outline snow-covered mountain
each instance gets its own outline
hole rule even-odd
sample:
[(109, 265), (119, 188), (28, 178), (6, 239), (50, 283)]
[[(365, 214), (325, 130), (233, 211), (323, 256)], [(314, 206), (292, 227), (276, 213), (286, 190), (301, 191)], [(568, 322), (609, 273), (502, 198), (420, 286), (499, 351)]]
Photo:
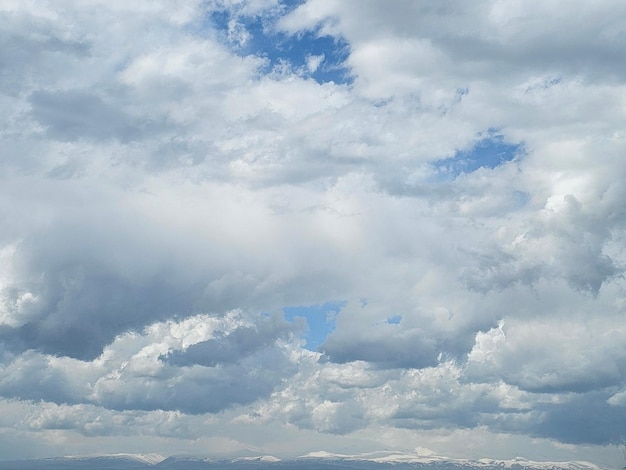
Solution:
[(454, 459), (438, 456), (428, 453), (375, 452), (355, 455), (335, 454), (320, 451), (310, 453), (296, 459), (282, 460), (272, 456), (260, 456), (231, 459), (220, 459), (189, 457), (164, 457), (157, 454), (121, 454), (90, 456), (74, 456), (59, 458), (20, 460), (16, 461), (0, 461), (1, 470), (225, 470), (321, 470), (605, 470), (605, 468), (588, 462), (577, 461), (559, 462), (539, 462), (518, 458), (510, 460), (500, 460), (484, 459), (476, 460)]
[(95, 460), (110, 459), (116, 461), (133, 461), (150, 465), (156, 465), (167, 458), (157, 453), (141, 454), (118, 453), (116, 454), (93, 455), (79, 456), (71, 456), (63, 457), (64, 460)]
[(453, 459), (435, 455), (429, 452), (424, 454), (406, 453), (391, 451), (383, 451), (354, 455), (336, 454), (321, 451), (309, 453), (299, 459), (318, 459), (350, 461), (363, 461), (392, 464), (406, 463), (419, 464), (412, 467), (425, 468), (429, 466), (436, 468), (443, 466), (451, 468), (487, 469), (492, 468), (517, 470), (530, 469), (536, 469), (549, 470), (553, 469), (582, 470), (599, 470), (604, 468), (591, 463), (582, 461), (548, 462), (531, 461), (520, 457), (508, 460), (481, 459), (477, 460), (459, 459)]
[(30, 459), (10, 461), (0, 461), (0, 468), (3, 470), (110, 470), (144, 470), (148, 468), (153, 468), (166, 458), (158, 454), (107, 454), (105, 455), (71, 456), (56, 458)]

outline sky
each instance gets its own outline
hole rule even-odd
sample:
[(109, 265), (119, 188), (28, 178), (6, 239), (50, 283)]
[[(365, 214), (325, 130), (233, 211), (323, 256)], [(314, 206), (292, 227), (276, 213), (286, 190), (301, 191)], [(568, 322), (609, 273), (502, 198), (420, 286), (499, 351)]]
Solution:
[(150, 0), (3, 0), (0, 4), (0, 338), (0, 456), (14, 458), (124, 452), (227, 456), (266, 454), (286, 458), (321, 450), (351, 454), (380, 450), (438, 454), (458, 458), (528, 458), (538, 460), (584, 460), (621, 468), (624, 458), (619, 447), (626, 439), (626, 158), (626, 3), (612, 0), (569, 2), (550, 0)]

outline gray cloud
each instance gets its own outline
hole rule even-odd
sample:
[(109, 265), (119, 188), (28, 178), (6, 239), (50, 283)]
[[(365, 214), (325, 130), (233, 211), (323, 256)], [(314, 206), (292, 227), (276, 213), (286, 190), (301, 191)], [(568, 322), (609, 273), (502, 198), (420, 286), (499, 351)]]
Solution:
[[(523, 442), (520, 452), (558, 454), (564, 443), (577, 444), (581, 455), (596, 455), (622, 438), (626, 354), (623, 329), (626, 214), (624, 207), (624, 66), (621, 59), (626, 10), (609, 0), (573, 7), (546, 1), (398, 2), (310, 0), (288, 9), (278, 1), (217, 2), (166, 0), (138, 3), (115, 0), (88, 7), (75, 0), (63, 0), (58, 4), (8, 1), (1, 4), (0, 105), (0, 397), (0, 435), (10, 434), (17, 422), (25, 443), (57, 443), (54, 452), (71, 453), (73, 444), (93, 449), (105, 442), (191, 450), (285, 450), (285, 441), (297, 448), (413, 448), (417, 439), (442, 452), (466, 441), (484, 454), (513, 453), (511, 442)], [(319, 83), (287, 62), (297, 41), (320, 34), (346, 41), (351, 84)], [(274, 315), (287, 306), (321, 305), (330, 300), (345, 301), (319, 353), (304, 349), (303, 328)], [(480, 163), (485, 135), (524, 147), (504, 164)], [(248, 55), (244, 40), (269, 43), (279, 37), (283, 47)], [(437, 166), (464, 155), (476, 165), (445, 174)], [(230, 43), (219, 28), (221, 17), (232, 19)], [(239, 19), (256, 18), (261, 29)]]
[[(150, 380), (134, 380), (130, 377), (117, 389), (105, 389), (97, 401), (106, 408), (116, 410), (175, 410), (190, 414), (217, 413), (232, 406), (248, 404), (271, 393), (280, 381), (276, 373), (267, 369), (262, 372), (243, 366), (235, 366), (222, 374), (213, 375), (195, 371), (180, 375), (178, 381), (173, 381), (167, 389), (163, 388), (164, 384), (160, 381)], [(277, 365), (286, 365), (281, 361)]]
[[(288, 349), (275, 343), (279, 337), (294, 328), (276, 318), (259, 321), (259, 329), (243, 326), (237, 326), (226, 334), (214, 331), (215, 338), (194, 343), (182, 352), (175, 351), (166, 355), (154, 354), (149, 357), (136, 356), (136, 361), (122, 367), (119, 374), (101, 376), (95, 383), (93, 393), (88, 399), (109, 409), (118, 410), (175, 410), (190, 414), (217, 413), (234, 406), (248, 404), (267, 396), (284, 380), (296, 372), (296, 365), (288, 358)], [(240, 339), (245, 336), (246, 340), (225, 350), (216, 350), (206, 345), (224, 344), (224, 338)]]
[[(421, 368), (437, 366), (439, 354), (455, 355), (464, 350), (459, 338), (455, 342), (449, 338), (437, 338), (432, 331), (428, 332), (421, 330), (406, 330), (399, 333), (391, 331), (387, 332), (380, 326), (379, 336), (372, 338), (359, 337), (350, 339), (337, 337), (331, 334), (327, 340), (320, 348), (324, 353), (324, 358), (333, 362), (342, 363), (360, 360), (370, 362), (381, 368)], [(471, 344), (466, 344), (467, 351), (471, 348)]]
[(582, 444), (586, 443), (595, 444), (622, 444), (626, 435), (623, 428), (623, 423), (626, 416), (626, 411), (623, 407), (619, 408), (612, 407), (606, 403), (607, 395), (601, 391), (587, 394), (574, 396), (563, 404), (548, 404), (536, 407), (540, 413), (537, 421), (531, 425), (529, 431), (536, 436), (555, 438), (563, 442), (568, 442), (574, 444)]
[(212, 339), (194, 344), (182, 351), (173, 351), (162, 357), (166, 363), (177, 366), (201, 365), (208, 367), (214, 367), (218, 365), (234, 364), (238, 363), (243, 359), (275, 343), (278, 339), (283, 338), (298, 331), (302, 327), (285, 321), (279, 317), (275, 316), (259, 322), (253, 326), (243, 326)]
[(0, 11), (0, 17), (6, 26), (0, 34), (1, 41), (6, 45), (0, 53), (0, 74), (3, 84), (1, 94), (14, 95), (27, 88), (41, 76), (58, 67), (58, 62), (68, 66), (70, 62), (90, 57), (91, 43), (84, 38), (68, 35), (53, 21), (48, 18), (37, 17), (32, 11)]
[[(622, 269), (618, 262), (605, 253), (604, 248), (611, 240), (611, 227), (599, 222), (597, 216), (590, 208), (584, 207), (573, 195), (565, 195), (554, 202), (558, 205), (558, 209), (547, 208), (535, 220), (529, 220), (526, 232), (520, 235), (506, 250), (496, 246), (493, 253), (476, 253), (477, 260), (471, 268), (463, 270), (462, 278), (470, 288), (482, 291), (493, 288), (505, 288), (515, 283), (532, 285), (543, 277), (562, 278), (576, 290), (597, 296), (603, 284), (622, 274)], [(531, 255), (528, 250), (540, 252), (546, 255), (549, 248), (549, 256), (540, 257)], [(617, 224), (622, 225), (621, 221), (614, 219)]]
[[(583, 393), (601, 390), (606, 391), (622, 384), (626, 375), (626, 359), (619, 345), (623, 342), (623, 328), (606, 329), (606, 320), (590, 319), (580, 320), (566, 329), (561, 327), (568, 322), (567, 318), (560, 320), (547, 320), (539, 318), (522, 323), (515, 322), (503, 328), (499, 327), (478, 335), (475, 347), (468, 357), (467, 378), (474, 381), (487, 382), (500, 379), (521, 389), (535, 393)], [(570, 312), (569, 317), (575, 316), (575, 312)]]
[(139, 139), (146, 133), (154, 133), (157, 129), (148, 122), (142, 123), (120, 110), (118, 106), (107, 103), (100, 97), (88, 92), (76, 90), (62, 92), (58, 91), (54, 93), (43, 91), (34, 92), (30, 98), (33, 118), (46, 128), (51, 137), (62, 140), (72, 140), (83, 138), (101, 140), (115, 138), (123, 142), (127, 142)]
[(69, 378), (65, 372), (50, 367), (49, 361), (44, 357), (28, 352), (10, 364), (2, 368), (2, 377), (0, 381), (0, 396), (15, 398), (22, 400), (47, 401), (59, 403), (79, 403), (81, 399), (81, 392)]
[[(54, 233), (46, 233), (44, 239), (32, 240), (21, 246), (20, 271), (22, 282), (13, 287), (14, 295), (26, 291), (38, 299), (29, 306), (31, 312), (13, 311), (17, 316), (26, 315), (22, 324), (3, 328), (2, 339), (19, 350), (37, 348), (46, 353), (66, 355), (88, 359), (97, 357), (105, 345), (111, 342), (116, 335), (131, 329), (139, 329), (157, 319), (164, 319), (174, 314), (192, 312), (202, 286), (183, 285), (160, 273), (144, 269), (134, 275), (124, 271), (140, 259), (130, 253), (139, 247), (132, 240), (120, 241), (119, 245), (108, 245), (105, 254), (101, 238), (92, 229), (80, 226), (66, 226)], [(119, 264), (111, 263), (105, 259), (108, 255), (121, 256)], [(124, 260), (124, 252), (131, 256)]]

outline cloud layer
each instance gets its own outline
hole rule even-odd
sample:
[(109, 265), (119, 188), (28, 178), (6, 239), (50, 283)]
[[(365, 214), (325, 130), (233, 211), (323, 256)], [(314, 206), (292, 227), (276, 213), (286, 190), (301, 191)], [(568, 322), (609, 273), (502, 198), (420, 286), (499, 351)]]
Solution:
[[(616, 465), (609, 455), (626, 437), (625, 227), (624, 210), (626, 77), (623, 58), (626, 8), (606, 0), (578, 6), (548, 1), (482, 0), (477, 2), (334, 0), (283, 2), (276, 0), (36, 2), (8, 1), (1, 4), (0, 102), (0, 452), (10, 457), (87, 453), (96, 449), (236, 454), (248, 450), (291, 456), (313, 450), (414, 449), (418, 444), (452, 456), (558, 458), (569, 454)], [(330, 315), (324, 322), (305, 321), (311, 311)], [(305, 342), (332, 330), (317, 349)]]

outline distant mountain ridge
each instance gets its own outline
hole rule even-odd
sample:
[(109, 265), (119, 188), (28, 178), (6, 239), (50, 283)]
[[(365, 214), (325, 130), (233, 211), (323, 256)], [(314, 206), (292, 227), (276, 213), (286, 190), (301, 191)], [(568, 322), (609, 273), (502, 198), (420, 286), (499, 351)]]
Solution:
[(477, 460), (455, 459), (433, 455), (423, 455), (388, 451), (354, 455), (334, 454), (321, 451), (310, 453), (301, 457), (283, 460), (267, 455), (229, 459), (172, 456), (167, 458), (157, 454), (119, 454), (88, 456), (74, 456), (54, 458), (0, 461), (1, 470), (223, 470), (227, 468), (231, 470), (606, 470), (606, 468), (585, 461), (551, 462), (539, 462), (518, 458), (510, 460), (481, 459)]

